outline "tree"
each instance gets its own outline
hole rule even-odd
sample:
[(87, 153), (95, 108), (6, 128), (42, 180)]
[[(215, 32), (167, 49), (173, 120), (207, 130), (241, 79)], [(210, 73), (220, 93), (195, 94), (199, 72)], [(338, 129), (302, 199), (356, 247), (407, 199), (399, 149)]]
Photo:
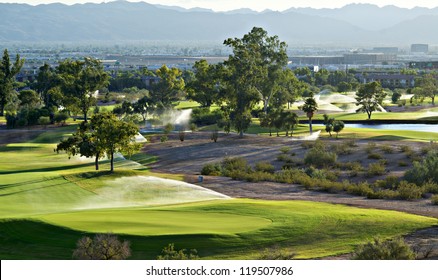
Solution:
[(123, 260), (127, 258), (131, 255), (130, 245), (128, 241), (119, 241), (116, 235), (110, 234), (96, 234), (92, 240), (90, 237), (84, 237), (77, 241), (77, 248), (73, 251), (73, 256), (75, 259), (86, 260)]
[(332, 136), (331, 132), (335, 129), (333, 129), (335, 119), (334, 118), (330, 118), (327, 114), (324, 114), (323, 117), (323, 124), (325, 125), (325, 129), (328, 134), (329, 132), (330, 137), (332, 137)]
[(306, 113), (306, 115), (309, 119), (309, 126), (310, 134), (314, 133), (313, 132), (312, 127), (312, 119), (313, 117), (315, 112), (317, 111), (318, 107), (316, 100), (312, 97), (310, 97), (306, 99), (303, 106), (302, 107), (302, 111)]
[(267, 32), (260, 27), (254, 27), (249, 33), (244, 35), (243, 38), (229, 38), (224, 41), (225, 45), (232, 48), (233, 54), (229, 56), (228, 60), (224, 62), (223, 80), (226, 84), (225, 99), (231, 109), (232, 118), (230, 118), (242, 138), (243, 132), (248, 128), (251, 122), (250, 111), (258, 101), (263, 100), (265, 112), (266, 114), (269, 101), (275, 93), (280, 72), (287, 62), (286, 47), (285, 43), (279, 41), (277, 36), (268, 37)]
[(188, 91), (188, 98), (201, 104), (202, 107), (209, 107), (218, 99), (219, 89), (218, 79), (217, 66), (213, 65), (209, 65), (206, 60), (203, 59), (199, 61), (196, 61), (193, 67), (194, 71), (195, 71), (193, 79), (185, 86)]
[(110, 160), (110, 171), (114, 172), (114, 153), (118, 152), (130, 155), (139, 150), (141, 146), (135, 142), (135, 137), (138, 133), (138, 127), (132, 123), (118, 120), (114, 114), (108, 113), (100, 113), (93, 116), (91, 120), (91, 126), (94, 132), (95, 144), (98, 151), (105, 153)]
[(344, 129), (345, 125), (343, 121), (335, 120), (333, 123), (333, 130), (336, 134), (336, 138), (338, 138), (338, 136), (339, 132), (340, 132)]
[(421, 78), (417, 80), (418, 87), (416, 87), (415, 96), (417, 98), (423, 99), (426, 97), (430, 97), (432, 101), (432, 105), (435, 105), (435, 97), (438, 93), (438, 81), (436, 77), (434, 75), (430, 74), (426, 74)]
[(155, 104), (152, 99), (148, 96), (143, 96), (143, 97), (133, 104), (133, 109), (134, 113), (140, 114), (144, 122), (146, 121), (148, 114), (153, 112), (155, 108)]
[(98, 144), (98, 140), (96, 136), (89, 123), (86, 123), (84, 120), (78, 127), (77, 131), (73, 135), (68, 138), (63, 140), (57, 145), (56, 152), (64, 151), (68, 154), (69, 158), (72, 156), (78, 155), (86, 157), (95, 157), (95, 169), (99, 171), (99, 159), (103, 157), (104, 153), (100, 148)]
[(395, 104), (399, 101), (402, 95), (402, 90), (400, 89), (395, 89), (393, 92), (392, 96), (391, 97), (392, 102)]
[(273, 111), (268, 112), (270, 113), (261, 112), (259, 115), (260, 125), (262, 127), (269, 128), (269, 136), (272, 136), (272, 128), (274, 125), (275, 115)]
[(283, 122), (283, 126), (286, 131), (286, 136), (289, 136), (289, 130), (291, 130), (292, 131), (291, 135), (293, 136), (293, 131), (298, 124), (299, 122), (299, 120), (297, 114), (293, 112), (287, 111), (286, 111), (282, 113)]
[(170, 68), (164, 65), (156, 71), (156, 75), (160, 78), (159, 82), (153, 86), (151, 93), (151, 97), (155, 104), (159, 104), (164, 108), (172, 106), (172, 102), (179, 101), (183, 95), (183, 90), (185, 86), (185, 83), (182, 77), (182, 71), (174, 67)]
[(63, 104), (68, 108), (72, 110), (79, 109), (84, 117), (84, 121), (87, 122), (89, 118), (87, 118), (89, 109), (95, 105), (97, 100), (95, 96), (96, 91), (103, 88), (109, 84), (109, 75), (104, 70), (99, 60), (90, 58), (85, 58), (84, 61), (75, 60), (77, 61), (67, 60), (61, 62), (57, 69), (59, 76), (62, 91), (64, 95)]
[(372, 82), (365, 84), (361, 85), (356, 95), (356, 105), (361, 107), (357, 111), (366, 112), (370, 120), (371, 116), (374, 111), (379, 110), (379, 108), (382, 104), (384, 98), (385, 98), (386, 94), (383, 90), (379, 82)]
[(62, 95), (58, 87), (59, 85), (59, 80), (57, 75), (53, 68), (51, 68), (47, 63), (43, 63), (45, 64), (39, 68), (38, 74), (36, 78), (37, 81), (33, 84), (33, 89), (36, 90), (40, 97), (46, 108), (51, 108), (54, 106), (58, 106), (62, 101)]
[(31, 90), (23, 90), (19, 92), (18, 97), (20, 101), (20, 107), (30, 109), (36, 108), (37, 107), (40, 100), (38, 95), (35, 91)]
[(3, 55), (2, 59), (0, 62), (0, 116), (4, 116), (5, 107), (13, 98), (14, 93), (13, 86), (15, 81), (15, 77), (19, 72), (24, 64), (24, 60), (17, 54), (14, 62), (12, 65), (11, 63), (8, 51), (9, 50), (5, 49)]

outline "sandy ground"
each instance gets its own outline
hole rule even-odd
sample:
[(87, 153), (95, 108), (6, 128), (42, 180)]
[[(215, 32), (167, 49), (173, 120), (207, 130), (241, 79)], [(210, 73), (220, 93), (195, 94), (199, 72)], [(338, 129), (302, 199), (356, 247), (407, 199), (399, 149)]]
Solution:
[[(150, 144), (144, 148), (147, 153), (158, 156), (159, 160), (151, 167), (156, 171), (186, 174), (186, 182), (197, 183), (205, 187), (232, 197), (277, 200), (305, 200), (348, 205), (357, 207), (393, 210), (433, 217), (438, 218), (438, 206), (431, 205), (430, 200), (424, 199), (413, 201), (389, 200), (372, 200), (361, 197), (344, 194), (333, 194), (306, 190), (298, 185), (269, 182), (252, 183), (233, 180), (229, 178), (221, 177), (203, 176), (203, 183), (198, 183), (198, 177), (202, 168), (206, 163), (219, 161), (228, 156), (244, 157), (251, 163), (262, 161), (272, 162), (279, 169), (283, 163), (276, 160), (280, 147), (289, 146), (299, 159), (303, 157), (306, 151), (301, 145), (301, 141), (295, 141), (285, 137), (271, 137), (245, 136), (242, 140), (235, 135), (220, 135), (217, 144), (211, 141), (208, 133), (197, 132), (186, 136), (186, 140), (182, 142), (177, 139), (177, 135), (172, 135), (167, 143), (160, 143), (158, 138), (153, 138)], [(438, 258), (438, 227), (433, 227), (406, 236), (406, 240), (419, 250), (421, 254), (426, 254), (427, 248), (434, 248), (427, 258)], [(389, 172), (385, 175), (374, 179), (380, 179), (390, 174), (401, 175), (409, 167), (401, 167), (396, 163), (401, 160), (409, 161), (403, 153), (396, 152), (391, 154), (383, 154), (389, 163), (388, 168)], [(364, 142), (357, 142), (358, 146), (352, 154), (339, 157), (339, 161), (359, 161), (365, 166), (374, 160), (368, 159), (363, 148), (368, 144)], [(378, 145), (386, 144), (396, 148), (400, 145), (411, 145), (414, 150), (419, 150), (421, 146), (427, 144), (391, 142), (378, 142)], [(340, 259), (349, 258), (349, 255), (334, 257)], [(334, 143), (340, 143), (335, 140), (328, 140)], [(364, 180), (360, 176), (357, 180)]]

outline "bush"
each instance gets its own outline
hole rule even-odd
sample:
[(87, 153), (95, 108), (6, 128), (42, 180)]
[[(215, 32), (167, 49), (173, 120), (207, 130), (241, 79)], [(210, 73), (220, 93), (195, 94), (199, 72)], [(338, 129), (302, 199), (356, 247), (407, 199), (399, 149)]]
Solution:
[(336, 163), (337, 157), (338, 156), (334, 153), (325, 151), (325, 150), (317, 146), (315, 146), (315, 147), (308, 151), (305, 156), (304, 159), (304, 163), (307, 165), (312, 165), (316, 167), (327, 167), (332, 166)]
[(335, 144), (334, 144), (330, 146), (330, 150), (334, 152), (339, 155), (346, 155), (354, 153), (352, 152), (354, 151), (350, 148), (352, 147), (348, 145), (347, 142), (343, 142), (345, 143)]
[(232, 158), (230, 157), (228, 157), (224, 159), (221, 164), (224, 175), (227, 176), (226, 174), (227, 172), (236, 171), (241, 171), (245, 172), (250, 170), (248, 169), (250, 169), (246, 160), (246, 159), (240, 157), (236, 157)]
[(168, 141), (168, 136), (166, 135), (164, 135), (160, 137), (160, 141), (163, 143)]
[(280, 148), (280, 152), (283, 154), (287, 154), (291, 149), (290, 147), (285, 146)]
[(365, 151), (369, 154), (373, 152), (376, 147), (376, 144), (373, 142), (368, 142), (367, 147), (366, 145)]
[(431, 198), (431, 203), (434, 205), (438, 205), (438, 195), (433, 195)]
[(259, 172), (274, 173), (275, 169), (273, 165), (268, 162), (259, 162), (255, 164), (255, 170)]
[(291, 260), (295, 258), (296, 254), (286, 249), (277, 246), (270, 248), (264, 250), (261, 254), (259, 258), (261, 260)]
[(421, 198), (421, 197), (423, 193), (423, 188), (419, 187), (415, 184), (411, 183), (409, 183), (406, 181), (401, 181), (398, 186), (397, 189), (400, 198), (406, 200), (413, 200)]
[(50, 117), (42, 116), (38, 118), (38, 124), (45, 126), (49, 125), (50, 123)]
[(387, 154), (391, 154), (394, 153), (394, 148), (392, 146), (388, 145), (384, 145), (380, 146), (380, 148), (383, 152)]
[(415, 260), (415, 254), (409, 246), (402, 238), (397, 238), (390, 240), (383, 241), (383, 240), (375, 237), (374, 241), (363, 245), (359, 245), (354, 252), (353, 259), (358, 260)]
[(67, 113), (62, 111), (57, 113), (56, 113), (54, 117), (54, 121), (55, 123), (65, 125), (66, 121), (69, 117)]
[(111, 234), (97, 234), (93, 239), (86, 237), (81, 238), (77, 243), (77, 247), (73, 253), (73, 258), (83, 260), (123, 260), (127, 258), (131, 255), (130, 245), (128, 241), (119, 241), (115, 235)]
[(384, 174), (386, 173), (385, 165), (380, 162), (376, 162), (378, 163), (372, 163), (368, 165), (367, 175), (370, 177), (383, 175)]
[(185, 139), (185, 131), (183, 130), (179, 130), (178, 135), (181, 142), (183, 142)]
[(396, 176), (388, 176), (383, 180), (378, 180), (374, 183), (374, 187), (382, 189), (393, 189), (393, 190), (397, 189), (397, 188), (399, 184), (399, 178)]
[(216, 143), (218, 139), (219, 134), (217, 130), (213, 131), (210, 138), (212, 138), (210, 139)]
[(383, 158), (381, 154), (375, 153), (369, 153), (368, 156), (369, 159), (381, 159)]
[(438, 151), (430, 151), (426, 156), (421, 163), (417, 162), (414, 162), (414, 167), (409, 170), (405, 173), (404, 179), (409, 182), (414, 183), (418, 185), (422, 185), (429, 181), (438, 184)]
[(199, 258), (198, 254), (196, 249), (191, 249), (187, 254), (187, 249), (176, 250), (174, 245), (172, 242), (162, 249), (161, 255), (157, 256), (158, 261), (159, 260), (198, 260)]
[(216, 110), (212, 112), (211, 113), (209, 108), (194, 108), (191, 115), (191, 122), (197, 125), (198, 126), (204, 126), (216, 124), (218, 123), (218, 121), (222, 119), (222, 114), (220, 110)]
[(221, 173), (221, 168), (220, 164), (214, 163), (210, 163), (205, 165), (204, 165), (201, 171), (201, 175), (220, 176), (221, 176), (222, 172)]
[(425, 183), (421, 186), (423, 187), (425, 192), (436, 194), (438, 194), (438, 184), (433, 182), (434, 181), (429, 181)]

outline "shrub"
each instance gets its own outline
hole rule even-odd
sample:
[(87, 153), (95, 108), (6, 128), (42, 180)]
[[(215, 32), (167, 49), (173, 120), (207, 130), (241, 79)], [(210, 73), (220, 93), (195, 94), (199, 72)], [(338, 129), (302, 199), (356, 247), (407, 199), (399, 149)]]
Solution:
[(211, 137), (210, 137), (212, 141), (214, 141), (216, 143), (218, 139), (219, 134), (217, 130), (215, 130), (211, 133)]
[(286, 154), (282, 153), (283, 154), (279, 154), (277, 157), (278, 162), (279, 161), (286, 162), (291, 162), (292, 160), (292, 158)]
[(261, 254), (259, 258), (261, 260), (291, 260), (295, 258), (296, 254), (286, 249), (277, 246), (270, 248), (264, 250)]
[(406, 200), (413, 200), (421, 198), (421, 197), (423, 193), (423, 188), (419, 187), (415, 184), (411, 183), (409, 183), (406, 181), (401, 181), (398, 186), (397, 189), (400, 198)]
[(409, 246), (402, 238), (397, 238), (390, 240), (385, 241), (379, 238), (375, 238), (374, 241), (363, 245), (359, 245), (354, 252), (353, 259), (360, 260), (411, 260), (415, 259), (415, 254)]
[(160, 141), (163, 143), (167, 141), (168, 141), (168, 136), (166, 135), (164, 135), (160, 137)]
[(111, 234), (97, 234), (93, 239), (86, 237), (81, 238), (77, 243), (77, 247), (73, 253), (73, 258), (83, 260), (123, 260), (127, 258), (131, 255), (130, 245), (128, 241), (119, 241), (115, 235)]
[(418, 185), (422, 185), (427, 182), (432, 181), (430, 182), (438, 183), (438, 151), (430, 151), (426, 156), (421, 163), (417, 162), (414, 162), (414, 166), (409, 170), (405, 174), (404, 178), (409, 182), (414, 183)]
[(222, 114), (220, 110), (216, 110), (211, 112), (209, 108), (194, 108), (191, 115), (191, 122), (197, 125), (198, 126), (205, 126), (210, 125), (217, 124), (220, 119), (221, 121), (222, 115)]
[(367, 182), (361, 182), (356, 185), (354, 184), (346, 184), (346, 188), (345, 189), (347, 192), (348, 193), (357, 195), (362, 196), (368, 196), (368, 194), (373, 192), (373, 191)]
[(387, 154), (391, 154), (394, 153), (394, 148), (392, 146), (388, 145), (384, 145), (380, 146), (380, 148), (383, 152)]
[(386, 173), (385, 165), (379, 162), (375, 163), (372, 163), (368, 165), (367, 175), (371, 177), (374, 176), (378, 176), (382, 175)]
[(352, 154), (353, 152), (353, 151), (349, 145), (345, 142), (344, 143), (336, 144), (334, 144), (330, 146), (330, 150), (334, 152), (339, 155), (343, 155)]
[(428, 181), (421, 186), (423, 187), (425, 192), (436, 194), (438, 194), (438, 184), (433, 182), (434, 181)]
[(226, 157), (221, 163), (222, 168), (223, 172), (223, 175), (228, 176), (227, 173), (229, 173), (233, 171), (238, 171), (245, 172), (250, 171), (250, 167), (248, 165), (246, 159), (240, 157), (236, 157), (232, 158), (230, 157)]
[(393, 189), (393, 190), (397, 189), (397, 188), (399, 184), (399, 178), (396, 176), (387, 176), (385, 179), (381, 180), (377, 180), (374, 184), (374, 185), (376, 188), (387, 189)]
[(187, 249), (183, 249), (179, 250), (175, 249), (173, 242), (162, 249), (161, 255), (157, 256), (158, 261), (159, 260), (198, 260), (199, 258), (198, 253), (196, 249), (192, 249), (188, 252), (187, 253)]
[(55, 123), (65, 125), (66, 121), (68, 118), (69, 117), (67, 113), (62, 111), (57, 113), (56, 113), (54, 117), (54, 121)]
[(307, 152), (304, 158), (304, 163), (307, 165), (312, 165), (316, 167), (327, 167), (332, 166), (336, 163), (337, 157), (338, 156), (334, 153), (325, 151), (325, 150), (317, 146), (316, 146)]
[(221, 169), (221, 168), (220, 164), (216, 163), (211, 163), (204, 165), (201, 171), (201, 175), (219, 176), (222, 174)]
[(185, 131), (183, 130), (179, 130), (179, 133), (178, 133), (180, 141), (183, 142), (185, 139)]
[(368, 156), (369, 159), (381, 159), (383, 158), (381, 154), (375, 153), (369, 153)]
[(165, 134), (169, 134), (174, 128), (174, 127), (171, 123), (167, 123), (164, 127), (163, 133), (164, 132)]
[(268, 162), (259, 162), (255, 164), (255, 170), (260, 172), (273, 173), (274, 173), (275, 169), (273, 165)]
[(38, 124), (45, 126), (46, 126), (50, 124), (50, 117), (44, 116), (42, 116), (38, 118)]
[(408, 153), (413, 152), (411, 147), (406, 145), (402, 145), (398, 148), (400, 148), (400, 151), (404, 153)]
[(280, 152), (283, 154), (287, 154), (291, 149), (290, 147), (285, 146), (280, 148)]
[(431, 198), (431, 203), (435, 205), (438, 205), (438, 195), (433, 195)]
[(399, 162), (398, 160), (398, 164), (401, 168), (402, 167), (408, 166), (408, 163), (402, 160), (400, 160)]
[(376, 147), (376, 144), (373, 142), (368, 142), (367, 146), (366, 146), (365, 150), (368, 154), (373, 152)]

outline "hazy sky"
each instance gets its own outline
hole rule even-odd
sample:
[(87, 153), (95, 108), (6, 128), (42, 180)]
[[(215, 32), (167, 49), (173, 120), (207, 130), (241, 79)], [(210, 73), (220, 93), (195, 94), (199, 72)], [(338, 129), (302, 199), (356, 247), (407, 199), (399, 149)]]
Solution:
[[(199, 7), (212, 9), (216, 11), (223, 11), (244, 8), (248, 8), (259, 11), (267, 9), (282, 11), (291, 7), (296, 7), (333, 8), (340, 7), (352, 3), (368, 3), (375, 4), (379, 6), (394, 5), (401, 7), (410, 8), (417, 6), (430, 8), (438, 6), (438, 0), (419, 0), (415, 1), (411, 0), (369, 0), (365, 1), (339, 0), (260, 0), (146, 0), (145, 2), (156, 4), (181, 6), (187, 8)], [(35, 5), (45, 3), (61, 2), (67, 4), (92, 2), (96, 3), (107, 2), (111, 2), (108, 0), (0, 0), (0, 2), (19, 3), (25, 3)], [(138, 2), (141, 0), (128, 0), (132, 2)]]

